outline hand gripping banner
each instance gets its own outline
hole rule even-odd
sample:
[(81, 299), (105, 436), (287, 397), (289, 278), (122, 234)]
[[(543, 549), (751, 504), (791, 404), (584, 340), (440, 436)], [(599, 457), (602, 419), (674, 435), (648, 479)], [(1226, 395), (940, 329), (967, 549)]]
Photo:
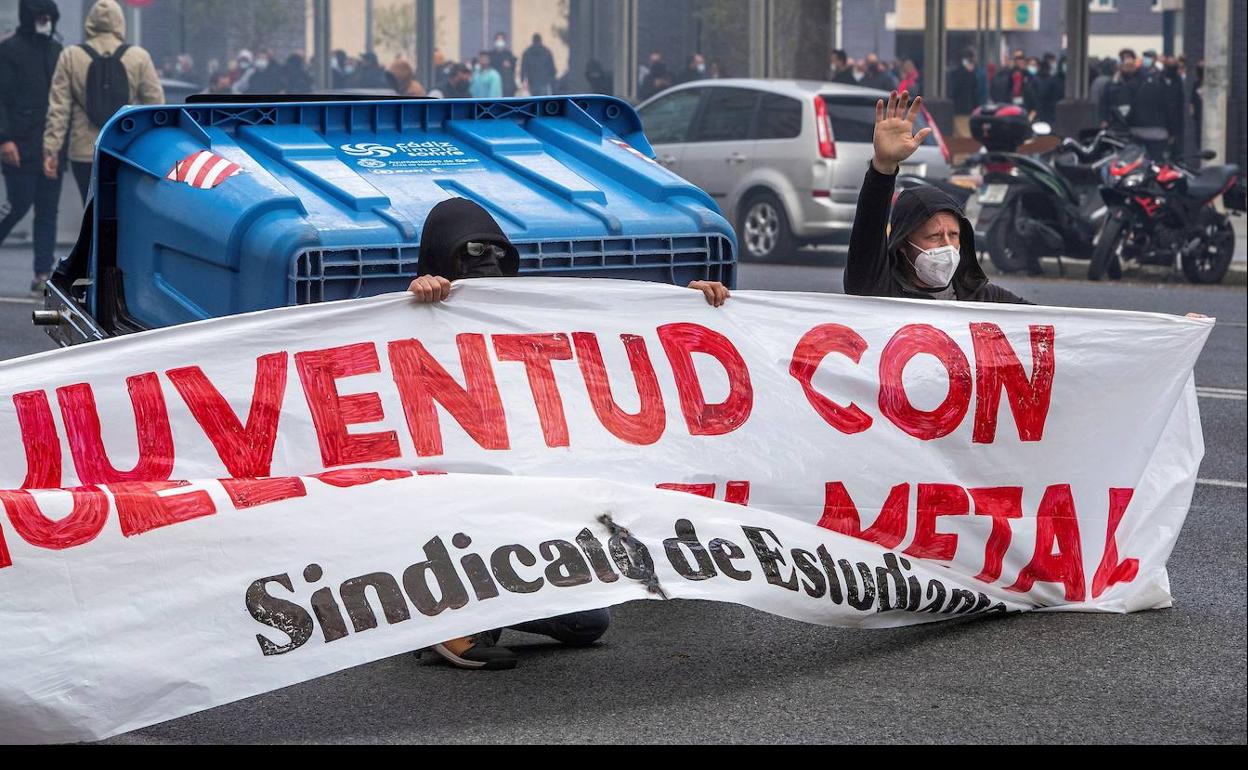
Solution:
[(809, 622), (854, 627), (894, 626), (964, 615), (1041, 609), (1124, 612), (1170, 606), (1166, 563), (1187, 513), (1203, 448), (1191, 371), (1213, 322), (1154, 314), (739, 291), (719, 310), (685, 288), (607, 280), (490, 279), (457, 283), (447, 303), (420, 306), (404, 295), (261, 312), (155, 331), (0, 363), (0, 694), (0, 741), (51, 741), (101, 738), (482, 629), (635, 599), (698, 598), (734, 602)]

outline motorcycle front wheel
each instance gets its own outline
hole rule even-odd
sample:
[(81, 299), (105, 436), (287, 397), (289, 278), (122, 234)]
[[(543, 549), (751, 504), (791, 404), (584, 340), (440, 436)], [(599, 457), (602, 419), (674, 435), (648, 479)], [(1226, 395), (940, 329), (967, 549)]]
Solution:
[(1224, 215), (1220, 215), (1216, 221), (1202, 229), (1202, 242), (1197, 249), (1185, 250), (1181, 257), (1181, 266), (1185, 276), (1190, 282), (1198, 284), (1216, 284), (1222, 281), (1233, 258), (1235, 237), (1232, 225)]
[(1015, 223), (1016, 209), (1014, 205), (1003, 210), (994, 218), (987, 234), (986, 244), (992, 264), (1003, 273), (1013, 273), (1027, 269), (1030, 259), (1030, 255), (1016, 232)]
[(1089, 280), (1099, 281), (1108, 273), (1109, 277), (1116, 280), (1121, 277), (1121, 263), (1119, 257), (1120, 246), (1125, 230), (1125, 216), (1120, 212), (1111, 212), (1105, 223), (1093, 249), (1087, 276)]

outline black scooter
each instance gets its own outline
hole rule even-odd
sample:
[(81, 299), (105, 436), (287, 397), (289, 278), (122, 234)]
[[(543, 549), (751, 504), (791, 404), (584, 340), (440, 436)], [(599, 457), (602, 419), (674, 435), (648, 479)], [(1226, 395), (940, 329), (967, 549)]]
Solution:
[[(1049, 156), (1049, 162), (1014, 152), (988, 151), (979, 158), (983, 171), (983, 182), (978, 194), (979, 210), (976, 232), (995, 266), (1004, 273), (1026, 270), (1032, 274), (1042, 274), (1040, 256), (1058, 256), (1060, 270), (1062, 257), (1091, 259), (1096, 239), (1108, 212), (1100, 193), (1104, 168), (1127, 144), (1122, 137), (1106, 130), (1091, 135), (1086, 145), (1071, 139), (1064, 139)], [(1032, 127), (1037, 135), (1049, 134), (1048, 124), (1038, 123)]]

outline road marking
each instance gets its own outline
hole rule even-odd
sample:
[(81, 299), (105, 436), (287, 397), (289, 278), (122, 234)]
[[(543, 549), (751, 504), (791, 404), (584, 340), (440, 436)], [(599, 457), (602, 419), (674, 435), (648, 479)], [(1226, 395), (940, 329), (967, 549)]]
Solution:
[(1197, 478), (1197, 483), (1199, 484), (1222, 487), (1242, 489), (1248, 488), (1248, 482), (1212, 479)]
[(1248, 392), (1243, 389), (1238, 389), (1198, 386), (1196, 390), (1199, 398), (1206, 398), (1243, 401), (1248, 400)]
[(41, 298), (28, 297), (24, 298), (20, 297), (0, 296), (0, 302), (11, 304), (35, 304), (41, 302)]
[(1216, 326), (1222, 326), (1242, 328), (1248, 328), (1248, 322), (1231, 322), (1218, 320), (1216, 323)]

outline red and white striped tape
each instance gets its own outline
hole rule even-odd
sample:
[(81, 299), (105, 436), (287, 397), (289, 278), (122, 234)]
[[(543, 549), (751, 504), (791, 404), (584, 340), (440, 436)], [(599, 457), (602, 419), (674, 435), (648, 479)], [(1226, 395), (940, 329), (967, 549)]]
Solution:
[(207, 151), (197, 151), (176, 163), (165, 178), (177, 182), (182, 182), (199, 189), (210, 189), (242, 171), (241, 165)]

